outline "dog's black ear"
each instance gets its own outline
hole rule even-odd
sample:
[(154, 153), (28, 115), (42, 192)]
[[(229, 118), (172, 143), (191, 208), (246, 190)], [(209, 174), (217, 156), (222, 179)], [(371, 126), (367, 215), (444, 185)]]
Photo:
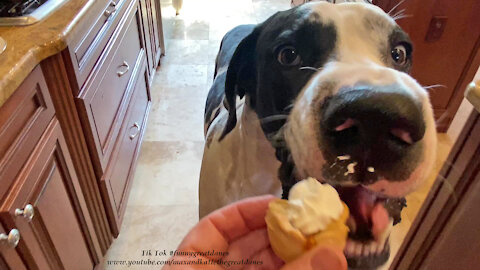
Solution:
[(227, 71), (225, 85), (225, 95), (224, 104), (229, 113), (227, 122), (219, 140), (220, 142), (235, 126), (237, 121), (236, 112), (236, 96), (243, 98), (245, 94), (252, 94), (248, 91), (254, 91), (256, 86), (255, 48), (256, 46), (258, 35), (258, 29), (254, 29), (252, 33), (251, 33), (240, 42), (233, 55), (230, 61)]

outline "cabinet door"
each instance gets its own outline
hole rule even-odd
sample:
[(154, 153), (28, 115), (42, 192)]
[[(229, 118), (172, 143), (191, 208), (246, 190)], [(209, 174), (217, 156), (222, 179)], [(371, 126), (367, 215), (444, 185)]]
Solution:
[[(53, 118), (25, 165), (19, 173), (14, 184), (0, 208), (0, 217), (6, 231), (17, 228), (21, 237), (16, 249), (29, 269), (93, 269), (97, 261), (93, 252), (94, 248), (88, 232), (84, 215), (86, 208), (80, 189), (57, 118)], [(28, 212), (27, 208), (30, 208), (28, 213), (22, 215), (21, 211)]]
[(145, 45), (147, 60), (147, 66), (150, 76), (153, 74), (153, 69), (155, 68), (154, 57), (154, 46), (152, 42), (151, 19), (151, 15), (150, 10), (148, 5), (150, 0), (140, 0), (141, 18), (143, 37), (143, 41)]
[(161, 32), (159, 28), (161, 24), (158, 23), (161, 22), (160, 9), (160, 5), (159, 0), (147, 0), (149, 3), (151, 13), (151, 17), (152, 25), (151, 23), (152, 39), (152, 44), (154, 48), (154, 57), (156, 64), (154, 65), (158, 65), (159, 60), (161, 51), (160, 46)]
[(142, 16), (143, 36), (146, 50), (149, 75), (150, 82), (159, 63), (161, 53), (163, 53), (161, 47), (163, 47), (163, 34), (161, 20), (161, 14), (159, 1), (155, 0), (140, 0), (140, 5)]

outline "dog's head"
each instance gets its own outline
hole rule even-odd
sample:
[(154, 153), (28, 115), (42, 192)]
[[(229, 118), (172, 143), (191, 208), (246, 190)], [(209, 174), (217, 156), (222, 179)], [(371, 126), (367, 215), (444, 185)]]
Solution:
[(229, 120), (224, 132), (225, 136), (236, 124), (235, 97), (247, 95), (251, 106), (257, 113), (266, 136), (277, 150), (277, 156), (282, 163), (280, 174), (285, 196), (295, 181), (311, 176), (335, 186), (351, 211), (349, 242), (345, 251), (351, 267), (374, 267), (383, 263), (388, 257), (388, 237), (391, 224), (399, 221), (405, 195), (414, 190), (428, 176), (434, 160), (436, 144), (436, 134), (432, 110), (427, 91), (408, 75), (412, 62), (412, 43), (391, 17), (374, 5), (352, 3), (336, 5), (324, 2), (317, 2), (303, 5), (293, 9), (277, 13), (261, 24), (239, 44), (228, 69), (226, 83), (226, 102), (229, 109)]

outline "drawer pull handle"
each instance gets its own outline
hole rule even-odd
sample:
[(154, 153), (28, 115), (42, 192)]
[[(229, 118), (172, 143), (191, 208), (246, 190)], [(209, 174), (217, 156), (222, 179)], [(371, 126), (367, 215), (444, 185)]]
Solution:
[(8, 235), (4, 233), (0, 234), (0, 243), (7, 245), (9, 247), (14, 248), (17, 246), (20, 239), (20, 234), (18, 230), (16, 229), (11, 229)]
[(132, 127), (134, 127), (138, 130), (133, 134), (128, 137), (132, 140), (138, 135), (140, 131), (140, 127), (138, 123), (136, 122), (135, 122)]
[(122, 65), (119, 66), (119, 68), (124, 67), (124, 69), (122, 70), (117, 71), (117, 75), (120, 77), (121, 77), (126, 74), (129, 70), (129, 66), (127, 62), (125, 60)]
[(22, 216), (28, 220), (29, 222), (33, 219), (34, 215), (34, 208), (31, 204), (27, 204), (24, 208), (25, 209), (20, 209), (18, 207), (15, 211), (15, 216)]
[(110, 17), (116, 12), (117, 8), (116, 4), (115, 2), (111, 2), (109, 7), (104, 11), (104, 15), (108, 18)]

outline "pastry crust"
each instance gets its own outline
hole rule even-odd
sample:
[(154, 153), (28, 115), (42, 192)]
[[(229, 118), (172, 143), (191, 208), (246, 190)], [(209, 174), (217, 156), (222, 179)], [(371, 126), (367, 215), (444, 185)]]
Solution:
[(308, 250), (319, 245), (324, 245), (342, 249), (343, 250), (346, 244), (347, 236), (349, 230), (345, 223), (349, 216), (349, 211), (347, 206), (342, 202), (344, 209), (340, 217), (329, 224), (326, 229), (311, 235), (305, 235), (300, 231), (292, 226), (288, 217), (288, 210), (290, 206), (288, 200), (276, 199), (270, 202), (265, 219), (271, 246), (276, 255), (286, 262), (292, 261)]

